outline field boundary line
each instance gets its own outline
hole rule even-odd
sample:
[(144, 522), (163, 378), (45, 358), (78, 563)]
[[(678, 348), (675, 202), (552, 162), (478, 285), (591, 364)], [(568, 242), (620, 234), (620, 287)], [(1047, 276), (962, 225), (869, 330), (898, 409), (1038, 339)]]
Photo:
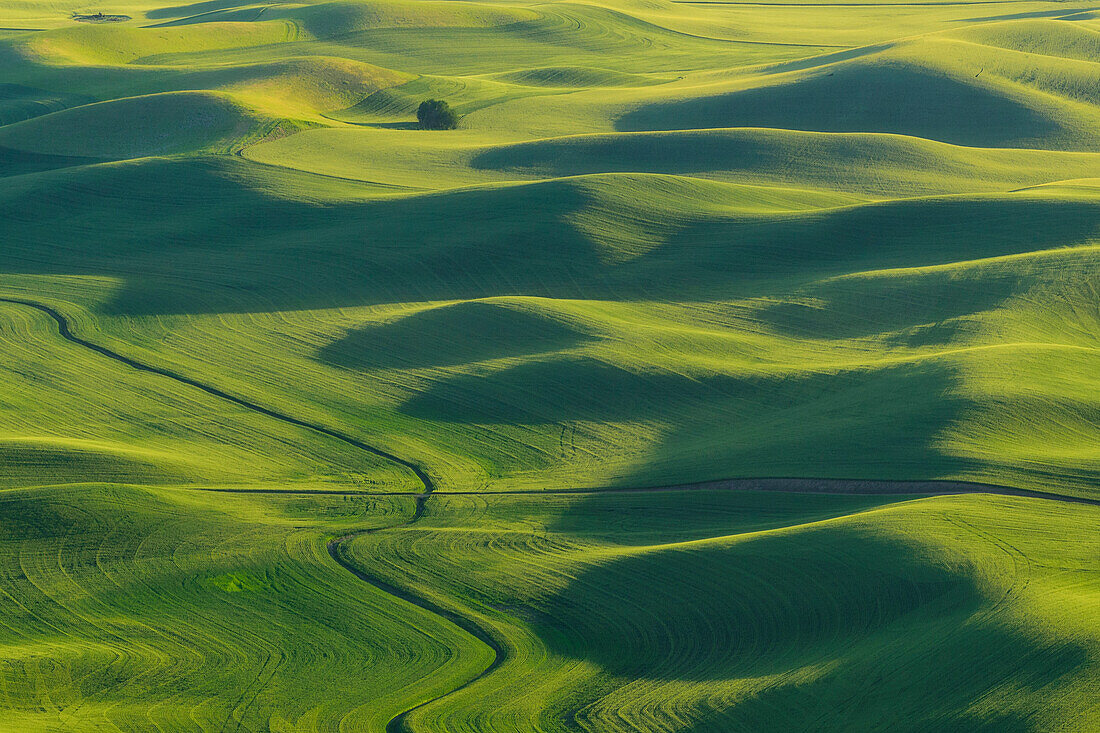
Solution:
[[(431, 496), (479, 496), (602, 495), (720, 490), (837, 495), (896, 495), (900, 497), (922, 497), (979, 494), (1009, 496), (1100, 506), (1100, 499), (976, 482), (935, 479), (921, 480), (808, 478), (800, 477), (766, 477), (762, 478), (739, 478), (663, 486), (574, 488), (555, 489), (451, 490), (432, 491)], [(273, 489), (218, 487), (214, 488), (198, 487), (189, 489), (219, 493), (355, 496), (391, 497), (396, 496), (427, 498), (428, 494), (393, 491), (365, 491), (346, 489)]]

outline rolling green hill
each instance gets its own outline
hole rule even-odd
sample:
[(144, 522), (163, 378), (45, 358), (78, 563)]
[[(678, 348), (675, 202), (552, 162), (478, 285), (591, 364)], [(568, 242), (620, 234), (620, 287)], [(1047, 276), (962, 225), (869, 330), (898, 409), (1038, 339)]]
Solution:
[[(1085, 2), (791, 2), (361, 0), (277, 3), (123, 0), (117, 5), (0, 0), (0, 682), (0, 730), (477, 731), (1100, 730), (1097, 534), (1100, 462), (1100, 10)], [(415, 109), (425, 98), (443, 98), (462, 116), (456, 131), (419, 131)], [(790, 479), (747, 493), (739, 483), (693, 491), (694, 483), (758, 478)], [(935, 496), (974, 488), (1015, 495)]]
[[(1088, 730), (1095, 716), (1094, 675), (1100, 644), (1095, 623), (1098, 510), (1037, 499), (969, 496), (926, 499), (714, 491), (435, 498), (416, 527), (365, 534), (341, 545), (338, 557), (373, 583), (363, 583), (325, 554), (323, 537), (402, 521), (412, 513), (412, 500), (390, 497), (229, 494), (86, 484), (3, 492), (1, 499), (5, 612), (3, 625), (5, 726), (12, 730), (50, 729), (58, 721), (72, 729), (382, 730), (392, 715), (415, 730), (787, 730), (793, 728), (939, 730)], [(397, 584), (406, 589), (398, 598), (371, 584)], [(462, 613), (474, 634), (445, 618)]]

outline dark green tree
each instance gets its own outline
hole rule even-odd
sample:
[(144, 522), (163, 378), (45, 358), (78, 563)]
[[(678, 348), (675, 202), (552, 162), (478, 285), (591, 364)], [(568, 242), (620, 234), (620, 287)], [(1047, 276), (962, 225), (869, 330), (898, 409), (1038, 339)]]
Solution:
[(417, 118), (421, 129), (439, 130), (454, 129), (457, 125), (459, 117), (455, 111), (444, 100), (429, 99), (420, 104), (417, 111)]

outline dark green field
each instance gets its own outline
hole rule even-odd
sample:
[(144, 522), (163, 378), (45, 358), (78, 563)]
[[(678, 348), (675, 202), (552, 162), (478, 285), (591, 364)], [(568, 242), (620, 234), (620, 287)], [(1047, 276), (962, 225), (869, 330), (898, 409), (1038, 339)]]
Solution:
[[(293, 2), (122, 0), (120, 5), (0, 0), (0, 731), (514, 733), (879, 731), (1100, 732), (1100, 8), (1076, 1), (875, 2), (337, 0)], [(458, 113), (457, 130), (418, 129), (417, 105), (435, 97)]]

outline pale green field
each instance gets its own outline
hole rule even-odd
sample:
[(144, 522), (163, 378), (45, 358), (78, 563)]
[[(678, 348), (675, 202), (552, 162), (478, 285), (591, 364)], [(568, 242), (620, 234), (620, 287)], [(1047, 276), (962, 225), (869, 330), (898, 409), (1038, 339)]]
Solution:
[[(1086, 2), (771, 3), (628, 0), (547, 3), (398, 0), (297, 3), (0, 0), (0, 599), (0, 730), (476, 731), (1100, 730), (1096, 507), (1036, 499), (971, 496), (915, 500), (799, 494), (507, 495), (500, 491), (654, 487), (744, 477), (971, 481), (1100, 500), (1100, 11)], [(416, 130), (415, 107), (429, 96), (448, 100), (463, 116), (455, 131)], [(435, 489), (430, 500), (303, 491), (413, 493)], [(95, 12), (130, 16), (122, 23), (77, 22)]]

